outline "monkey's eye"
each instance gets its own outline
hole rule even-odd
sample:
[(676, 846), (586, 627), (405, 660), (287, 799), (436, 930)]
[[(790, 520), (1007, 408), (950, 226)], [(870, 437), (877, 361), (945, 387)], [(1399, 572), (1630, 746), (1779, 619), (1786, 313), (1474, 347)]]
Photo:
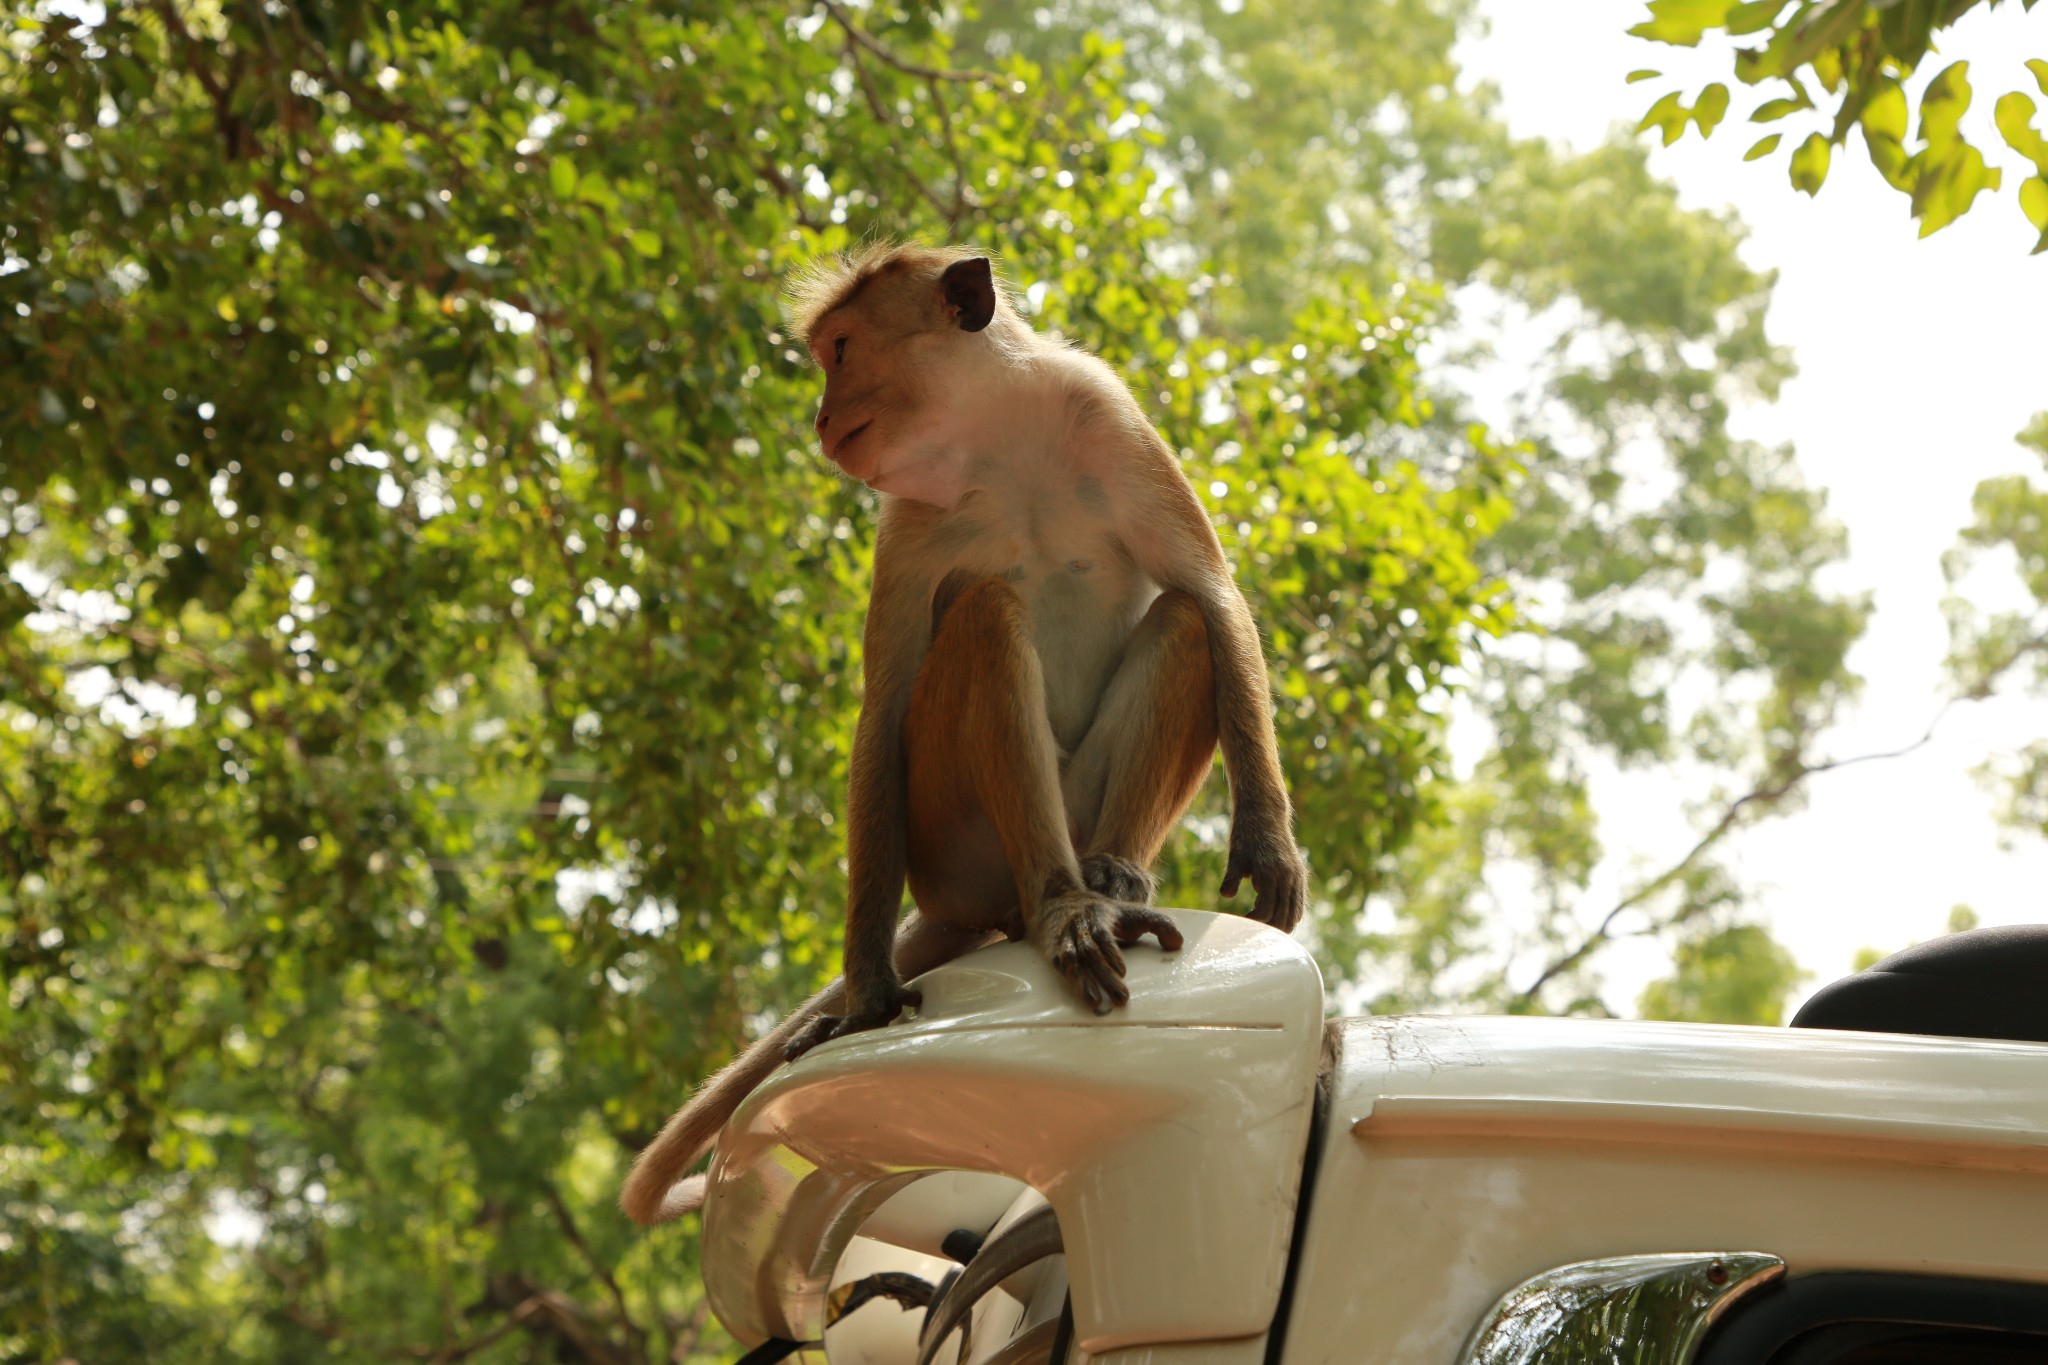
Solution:
[(834, 340), (834, 359), (836, 364), (843, 364), (844, 356), (848, 338), (843, 335)]

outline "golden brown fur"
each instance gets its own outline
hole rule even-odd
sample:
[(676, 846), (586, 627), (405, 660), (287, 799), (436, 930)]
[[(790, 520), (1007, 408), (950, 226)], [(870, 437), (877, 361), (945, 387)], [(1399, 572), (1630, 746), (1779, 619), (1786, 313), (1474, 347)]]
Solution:
[[(1222, 751), (1232, 790), (1232, 829), (1224, 895), (1250, 876), (1257, 891), (1253, 917), (1291, 931), (1305, 906), (1306, 878), (1273, 740), (1270, 694), (1256, 630), (1204, 509), (1175, 459), (1113, 371), (1098, 359), (1033, 331), (1004, 297), (986, 260), (964, 251), (878, 245), (814, 269), (792, 288), (791, 322), (828, 377), (816, 425), (825, 455), (883, 495), (873, 591), (864, 632), (864, 694), (849, 777), (846, 974), (693, 1096), (634, 1166), (621, 1201), (639, 1222), (662, 1221), (702, 1200), (702, 1182), (676, 1182), (709, 1147), (735, 1106), (783, 1059), (836, 1036), (885, 1024), (917, 999), (904, 980), (998, 935), (1029, 939), (1091, 1008), (1106, 1012), (1128, 1000), (1121, 948), (1150, 933), (1169, 949), (1181, 941), (1171, 918), (1150, 909), (1152, 859)], [(897, 927), (906, 884), (917, 909)]]

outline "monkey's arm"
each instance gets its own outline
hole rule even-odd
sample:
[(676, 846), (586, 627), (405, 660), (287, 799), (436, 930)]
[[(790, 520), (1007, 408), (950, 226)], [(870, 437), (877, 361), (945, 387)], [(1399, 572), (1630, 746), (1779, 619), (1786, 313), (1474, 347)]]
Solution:
[(1132, 548), (1141, 566), (1165, 587), (1188, 591), (1200, 605), (1211, 646), (1220, 744), (1232, 797), (1232, 829), (1222, 895), (1235, 896), (1242, 878), (1250, 877), (1257, 893), (1251, 917), (1290, 932), (1305, 912), (1308, 869), (1292, 834), (1292, 810), (1277, 752), (1270, 684), (1253, 614), (1236, 584), (1209, 516), (1170, 451), (1161, 445), (1155, 454), (1161, 465), (1150, 472), (1146, 490), (1154, 505), (1147, 529)]
[(863, 697), (851, 756), (846, 817), (848, 890), (844, 946), (845, 1014), (820, 1017), (788, 1046), (791, 1059), (826, 1039), (888, 1023), (915, 997), (902, 989), (892, 948), (904, 890), (907, 856), (907, 781), (901, 735), (912, 689), (930, 641), (928, 582), (902, 544), (907, 537), (902, 503), (885, 505), (878, 537), (874, 580), (863, 636)]

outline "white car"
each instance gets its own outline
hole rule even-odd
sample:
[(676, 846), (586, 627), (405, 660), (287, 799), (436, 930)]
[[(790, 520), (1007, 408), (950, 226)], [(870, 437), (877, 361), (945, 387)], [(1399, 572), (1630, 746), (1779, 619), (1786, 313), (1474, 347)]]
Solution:
[[(1240, 918), (1177, 910), (1184, 950), (1128, 952), (1132, 1002), (1107, 1018), (1087, 1013), (1027, 946), (989, 948), (922, 977), (923, 1008), (897, 1025), (822, 1045), (754, 1093), (720, 1137), (704, 1219), (703, 1273), (712, 1308), (757, 1365), (806, 1349), (838, 1365), (1266, 1365), (1626, 1362), (1636, 1365), (1981, 1365), (2048, 1361), (2048, 1044), (1975, 1038), (1518, 1017), (1325, 1018), (1316, 966), (1290, 938)], [(1973, 984), (1966, 952), (1928, 971), (1937, 996), (2041, 1020), (2048, 1012), (2038, 986), (2016, 1003)], [(1916, 1006), (1852, 978), (1820, 1003), (1850, 1018), (1870, 1002), (1912, 1020)]]

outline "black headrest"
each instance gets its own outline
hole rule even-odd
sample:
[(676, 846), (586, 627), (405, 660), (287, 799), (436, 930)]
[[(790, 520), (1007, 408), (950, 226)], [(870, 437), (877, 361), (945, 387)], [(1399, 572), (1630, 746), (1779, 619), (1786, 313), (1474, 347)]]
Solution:
[(1910, 947), (1859, 973), (1829, 984), (1805, 1003), (1792, 1020), (1792, 1026), (2048, 1042), (2048, 924), (1975, 929), (1946, 936)]

